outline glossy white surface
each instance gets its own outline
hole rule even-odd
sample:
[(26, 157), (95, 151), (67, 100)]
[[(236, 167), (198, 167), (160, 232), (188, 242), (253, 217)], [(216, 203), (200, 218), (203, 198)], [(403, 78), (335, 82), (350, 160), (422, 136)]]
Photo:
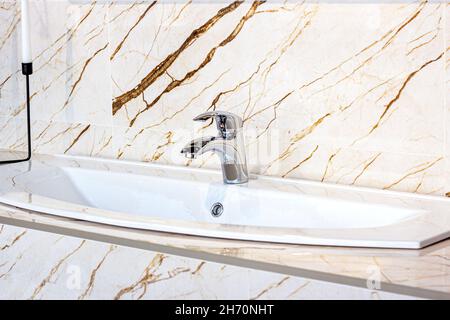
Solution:
[[(405, 248), (419, 248), (446, 238), (450, 235), (450, 200), (443, 198), (374, 190), (312, 182), (270, 178), (254, 176), (247, 185), (222, 185), (221, 172), (109, 160), (75, 157), (35, 155), (32, 162), (4, 166), (0, 167), (0, 202), (26, 209), (49, 214), (126, 227), (203, 236), (262, 241), (321, 245)], [(223, 203), (224, 213), (218, 218), (210, 216), (210, 207), (217, 202)]]

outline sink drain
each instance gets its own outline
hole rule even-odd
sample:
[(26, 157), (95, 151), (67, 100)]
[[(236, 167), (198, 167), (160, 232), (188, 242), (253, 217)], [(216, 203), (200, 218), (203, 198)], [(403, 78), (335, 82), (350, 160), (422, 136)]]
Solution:
[(223, 205), (219, 202), (213, 204), (210, 211), (212, 216), (215, 217), (220, 217), (222, 214), (224, 210)]

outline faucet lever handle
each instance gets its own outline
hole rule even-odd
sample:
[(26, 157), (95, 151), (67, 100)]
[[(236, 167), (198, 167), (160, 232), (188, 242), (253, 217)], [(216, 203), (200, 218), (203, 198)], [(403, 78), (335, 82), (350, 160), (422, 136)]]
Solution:
[(241, 129), (243, 125), (243, 121), (241, 117), (235, 114), (229, 112), (223, 111), (209, 111), (211, 112), (206, 112), (199, 115), (192, 120), (197, 121), (205, 121), (212, 118), (215, 119), (218, 131), (219, 131), (221, 136), (226, 139), (231, 139), (235, 138), (237, 131)]

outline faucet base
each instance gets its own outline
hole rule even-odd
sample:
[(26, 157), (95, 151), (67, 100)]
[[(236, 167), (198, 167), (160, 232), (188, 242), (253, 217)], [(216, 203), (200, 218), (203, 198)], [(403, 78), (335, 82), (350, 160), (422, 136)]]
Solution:
[(225, 163), (222, 165), (223, 179), (224, 183), (227, 184), (240, 184), (247, 183), (248, 181), (248, 176), (247, 169), (241, 164), (229, 163)]

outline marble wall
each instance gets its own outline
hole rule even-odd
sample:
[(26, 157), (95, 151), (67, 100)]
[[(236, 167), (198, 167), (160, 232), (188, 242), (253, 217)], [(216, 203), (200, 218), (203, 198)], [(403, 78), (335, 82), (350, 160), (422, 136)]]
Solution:
[(0, 225), (0, 299), (118, 299), (250, 299), (254, 300), (275, 299), (415, 299), (414, 297), (302, 278), (179, 257), (132, 248), (120, 246), (5, 225)]
[[(120, 1), (34, 0), (32, 4), (32, 34), (35, 73), (32, 77), (33, 148), (35, 152), (86, 155), (201, 167), (219, 167), (218, 159), (210, 154), (193, 161), (183, 158), (178, 151), (192, 138), (215, 133), (212, 125), (191, 122), (193, 117), (206, 110), (225, 110), (239, 114), (244, 120), (248, 158), (253, 173), (291, 178), (300, 178), (430, 194), (444, 195), (450, 191), (450, 106), (446, 101), (449, 94), (448, 47), (450, 5), (445, 2), (394, 1), (390, 3), (357, 3), (347, 4), (300, 1), (237, 2), (225, 1)], [(18, 151), (25, 148), (23, 78), (20, 73), (20, 8), (12, 0), (0, 0), (0, 148)]]

